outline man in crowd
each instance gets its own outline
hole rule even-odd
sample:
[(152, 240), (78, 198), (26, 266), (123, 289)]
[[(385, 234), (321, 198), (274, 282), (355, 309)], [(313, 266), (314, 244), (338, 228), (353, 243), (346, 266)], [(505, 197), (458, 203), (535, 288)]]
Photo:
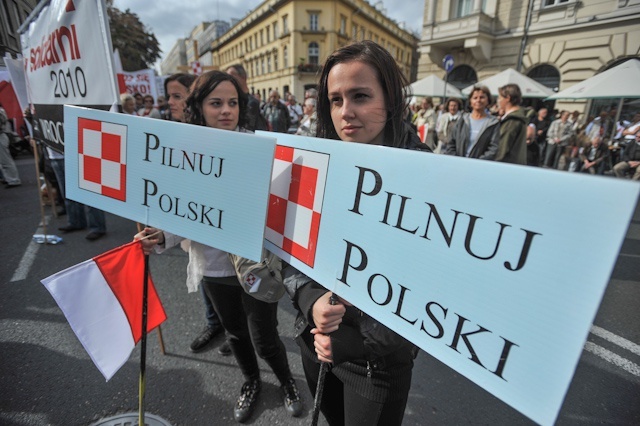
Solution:
[(280, 100), (280, 96), (278, 90), (271, 90), (269, 97), (269, 102), (264, 105), (263, 114), (269, 124), (270, 130), (274, 132), (287, 133), (291, 123), (290, 117), (287, 108)]
[(572, 135), (571, 124), (568, 120), (569, 115), (569, 111), (562, 111), (559, 119), (553, 121), (550, 126), (547, 135), (547, 145), (544, 163), (544, 167), (557, 169), (558, 167), (559, 160), (563, 150), (569, 143)]
[(0, 161), (1, 177), (5, 184), (5, 188), (14, 188), (22, 184), (14, 161), (11, 155), (9, 147), (10, 143), (10, 136), (9, 134), (11, 130), (6, 112), (0, 103)]
[(531, 124), (535, 127), (535, 142), (538, 148), (538, 154), (539, 163), (543, 163), (545, 157), (547, 141), (546, 143), (547, 133), (549, 129), (550, 125), (550, 121), (548, 119), (548, 109), (543, 107), (538, 110), (536, 117), (531, 120)]
[(613, 167), (613, 171), (616, 176), (617, 177), (625, 178), (627, 173), (631, 174), (631, 180), (640, 180), (640, 130), (635, 135), (635, 141), (629, 143), (622, 155), (622, 160)]

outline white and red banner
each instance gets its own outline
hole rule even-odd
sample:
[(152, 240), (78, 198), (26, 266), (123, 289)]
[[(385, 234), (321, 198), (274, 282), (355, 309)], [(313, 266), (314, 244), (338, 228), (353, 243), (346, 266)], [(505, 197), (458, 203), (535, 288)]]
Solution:
[(155, 101), (157, 101), (158, 91), (156, 85), (156, 77), (152, 69), (147, 69), (131, 72), (121, 72), (117, 74), (118, 84), (118, 89), (120, 94), (126, 93), (131, 94), (139, 93), (144, 96), (147, 95), (152, 95)]
[(64, 151), (63, 104), (78, 105), (107, 110), (118, 101), (118, 93), (116, 84), (110, 35), (104, 0), (51, 0), (21, 35), (26, 78), (31, 101), (34, 105), (37, 122), (35, 128), (37, 137), (56, 150)]
[[(142, 334), (142, 307), (144, 268), (144, 256), (140, 242), (136, 241), (117, 248), (55, 274), (42, 280), (43, 284), (51, 294), (63, 312), (72, 329), (106, 380), (110, 379), (127, 360)], [(147, 319), (147, 332), (159, 326), (167, 317), (149, 275)]]

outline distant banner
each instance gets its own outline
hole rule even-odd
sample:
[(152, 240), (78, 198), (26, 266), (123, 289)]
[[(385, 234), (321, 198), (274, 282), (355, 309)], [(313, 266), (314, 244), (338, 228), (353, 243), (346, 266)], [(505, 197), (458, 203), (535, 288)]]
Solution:
[(149, 94), (153, 96), (154, 100), (157, 100), (158, 93), (156, 85), (156, 77), (153, 70), (149, 69), (132, 72), (117, 73), (119, 93), (123, 94), (124, 93), (133, 94), (138, 93), (144, 96)]
[(636, 182), (397, 149), (279, 134), (274, 163), (265, 247), (311, 277), (538, 423), (552, 425), (559, 411), (616, 260), (640, 191), (640, 185)]
[(65, 130), (67, 134), (65, 165), (67, 197), (129, 219), (165, 230), (184, 237), (256, 260), (261, 259), (275, 139), (271, 135), (261, 136), (128, 115), (66, 106), (65, 111)]
[(35, 108), (36, 122), (34, 128), (37, 138), (58, 151), (64, 151), (63, 104), (70, 104), (108, 110), (118, 98), (113, 61), (110, 36), (104, 0), (51, 0), (48, 6), (44, 7), (38, 16), (21, 36), (28, 91)]

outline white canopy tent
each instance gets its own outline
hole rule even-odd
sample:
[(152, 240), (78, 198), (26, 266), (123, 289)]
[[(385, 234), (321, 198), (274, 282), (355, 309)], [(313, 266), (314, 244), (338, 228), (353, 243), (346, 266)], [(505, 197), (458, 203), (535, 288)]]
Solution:
[(586, 99), (609, 98), (640, 98), (640, 60), (632, 59), (587, 79), (549, 97), (548, 100), (565, 99)]
[(413, 96), (419, 96), (446, 97), (446, 98), (453, 97), (461, 98), (465, 96), (456, 87), (449, 83), (445, 83), (442, 79), (434, 75), (426, 77), (411, 84), (409, 87)]
[(481, 85), (487, 86), (493, 96), (497, 96), (499, 88), (507, 84), (517, 84), (521, 90), (523, 98), (547, 98), (553, 94), (553, 90), (530, 78), (520, 73), (513, 69), (509, 68), (495, 75), (463, 89), (462, 93), (468, 96), (471, 92), (474, 86)]

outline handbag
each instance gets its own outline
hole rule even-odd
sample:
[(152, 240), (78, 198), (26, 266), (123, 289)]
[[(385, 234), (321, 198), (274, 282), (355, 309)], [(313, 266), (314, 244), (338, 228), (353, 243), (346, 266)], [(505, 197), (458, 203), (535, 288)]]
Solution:
[(282, 260), (272, 253), (263, 248), (261, 263), (240, 256), (229, 253), (229, 258), (234, 267), (238, 279), (244, 291), (251, 296), (264, 302), (271, 303), (277, 302), (281, 298), (285, 291), (282, 275)]

